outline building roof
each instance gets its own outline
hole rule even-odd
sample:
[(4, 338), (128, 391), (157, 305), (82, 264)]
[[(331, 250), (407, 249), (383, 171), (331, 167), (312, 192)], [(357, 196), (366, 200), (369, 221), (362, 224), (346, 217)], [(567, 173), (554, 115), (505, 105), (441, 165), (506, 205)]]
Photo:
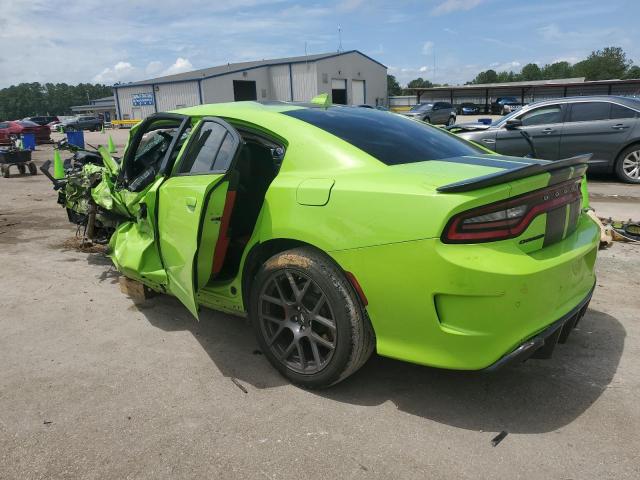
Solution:
[(478, 84), (455, 85), (432, 87), (426, 87), (408, 88), (405, 90), (410, 90), (415, 92), (461, 90), (506, 88), (521, 88), (544, 87), (582, 86), (595, 85), (603, 85), (623, 83), (639, 83), (640, 79), (631, 79), (623, 80), (617, 79), (605, 80), (585, 81), (585, 77), (577, 77), (573, 78), (569, 78), (548, 80), (530, 81)]
[(114, 85), (114, 88), (167, 83), (186, 81), (200, 80), (223, 75), (261, 67), (271, 66), (294, 63), (314, 62), (320, 60), (355, 53), (359, 54), (368, 59), (386, 68), (386, 66), (357, 50), (349, 50), (351, 51), (325, 53), (301, 56), (233, 63), (166, 76), (133, 82)]

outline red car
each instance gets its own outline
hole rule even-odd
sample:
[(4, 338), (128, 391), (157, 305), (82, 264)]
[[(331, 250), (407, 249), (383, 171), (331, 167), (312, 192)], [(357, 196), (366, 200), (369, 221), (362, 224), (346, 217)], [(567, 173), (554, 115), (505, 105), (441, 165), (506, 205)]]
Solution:
[(50, 128), (47, 126), (42, 126), (30, 121), (20, 120), (16, 121), (10, 121), (0, 122), (0, 144), (6, 145), (10, 144), (10, 136), (13, 135), (19, 136), (24, 133), (35, 133), (36, 140), (36, 144), (49, 143), (51, 142), (50, 133)]

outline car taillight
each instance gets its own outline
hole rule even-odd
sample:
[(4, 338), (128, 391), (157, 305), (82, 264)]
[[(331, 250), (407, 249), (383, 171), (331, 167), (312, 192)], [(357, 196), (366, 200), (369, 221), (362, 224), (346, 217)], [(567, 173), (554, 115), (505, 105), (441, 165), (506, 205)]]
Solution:
[(444, 243), (475, 243), (502, 240), (517, 237), (527, 228), (536, 216), (581, 200), (580, 179), (573, 179), (568, 181), (505, 200), (475, 208), (455, 215), (449, 221), (443, 233), (441, 238)]

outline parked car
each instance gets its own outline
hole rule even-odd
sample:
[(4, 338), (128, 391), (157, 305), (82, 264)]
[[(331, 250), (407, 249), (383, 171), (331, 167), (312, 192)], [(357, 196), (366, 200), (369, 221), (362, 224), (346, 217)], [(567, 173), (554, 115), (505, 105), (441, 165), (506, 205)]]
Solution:
[(79, 116), (75, 117), (72, 117), (63, 121), (60, 125), (63, 130), (84, 130), (97, 131), (102, 129), (103, 124), (103, 120), (98, 117), (94, 116)]
[(504, 97), (498, 97), (491, 105), (491, 113), (497, 115), (504, 115), (516, 110), (522, 107), (523, 105), (516, 97), (510, 96)]
[[(549, 356), (559, 338), (562, 343), (586, 309), (595, 283), (594, 269), (600, 229), (582, 209), (581, 187), (584, 183), (585, 160), (580, 158), (562, 162), (500, 157), (439, 129), (376, 109), (314, 106), (307, 104), (242, 102), (204, 105), (151, 115), (134, 128), (120, 164), (102, 146), (100, 162), (68, 169), (69, 189), (55, 179), (70, 218), (109, 237), (110, 256), (120, 272), (156, 291), (173, 294), (197, 317), (200, 305), (249, 317), (263, 355), (288, 379), (305, 387), (326, 387), (343, 380), (363, 365), (371, 353), (443, 368), (469, 370), (493, 369), (535, 354)], [(89, 208), (83, 198), (94, 198), (99, 212)]]
[(59, 122), (59, 120), (57, 116), (35, 116), (31, 117), (27, 117), (22, 120), (26, 121), (30, 121), (37, 124), (42, 126), (47, 125), (53, 122)]
[(403, 115), (437, 125), (453, 125), (456, 120), (456, 111), (452, 104), (447, 102), (436, 102), (432, 103), (422, 103), (415, 105), (408, 111), (403, 113)]
[(461, 103), (458, 109), (458, 113), (461, 115), (476, 115), (480, 113), (480, 109), (478, 105), (469, 102), (469, 103)]
[(589, 171), (614, 172), (623, 182), (640, 183), (640, 100), (631, 98), (611, 96), (594, 96), (590, 97), (570, 97), (539, 102), (529, 105), (488, 125), (472, 124), (459, 124), (450, 129), (464, 138), (477, 142), (501, 154), (520, 156), (530, 153), (530, 148), (518, 130), (525, 130), (532, 138), (538, 157), (551, 160), (565, 158), (585, 153), (592, 153)]
[(39, 125), (33, 122), (22, 120), (15, 121), (10, 121), (0, 122), (0, 144), (7, 145), (11, 144), (10, 137), (12, 135), (19, 136), (24, 133), (34, 133), (37, 144), (47, 143), (51, 142), (49, 127)]

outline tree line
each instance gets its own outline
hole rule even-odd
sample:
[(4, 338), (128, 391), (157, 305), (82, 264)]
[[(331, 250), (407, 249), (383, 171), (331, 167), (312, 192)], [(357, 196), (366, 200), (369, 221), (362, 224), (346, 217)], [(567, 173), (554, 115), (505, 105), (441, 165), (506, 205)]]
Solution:
[[(566, 61), (561, 61), (541, 66), (534, 63), (530, 63), (523, 66), (520, 72), (508, 71), (496, 71), (491, 69), (478, 73), (474, 79), (465, 84), (504, 83), (522, 81), (551, 80), (564, 78), (585, 77), (585, 80), (634, 79), (640, 78), (640, 67), (633, 64), (621, 47), (607, 47), (600, 50), (595, 50), (585, 59), (573, 64)], [(388, 91), (390, 95), (412, 94), (412, 92), (402, 88), (393, 75), (388, 75)], [(424, 78), (417, 78), (407, 83), (407, 88), (429, 88), (435, 86), (447, 86), (447, 84), (442, 85), (434, 84)]]
[(42, 84), (36, 82), (32, 83), (23, 83), (0, 89), (0, 120), (10, 120), (21, 119), (29, 116), (44, 115), (72, 115), (70, 106), (88, 104), (89, 100), (113, 95), (112, 88), (107, 85), (83, 83), (76, 85), (69, 85), (65, 83), (48, 83)]

